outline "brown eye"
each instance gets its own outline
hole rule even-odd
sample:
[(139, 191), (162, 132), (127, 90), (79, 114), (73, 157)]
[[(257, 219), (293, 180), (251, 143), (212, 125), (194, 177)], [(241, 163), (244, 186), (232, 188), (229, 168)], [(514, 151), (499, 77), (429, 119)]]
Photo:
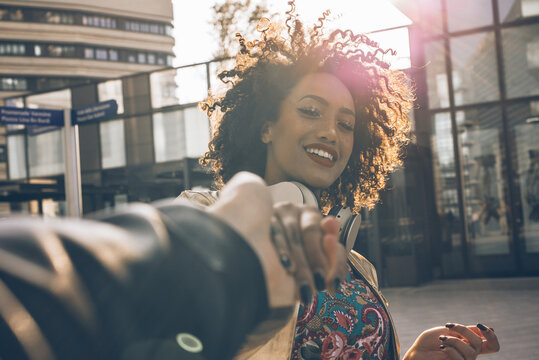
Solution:
[(301, 113), (311, 117), (319, 117), (321, 116), (321, 112), (317, 109), (313, 107), (301, 107), (297, 109), (299, 110), (297, 111), (301, 112)]
[(350, 123), (343, 121), (342, 120), (339, 124), (344, 130), (349, 131), (353, 131), (354, 129), (353, 125), (350, 124)]

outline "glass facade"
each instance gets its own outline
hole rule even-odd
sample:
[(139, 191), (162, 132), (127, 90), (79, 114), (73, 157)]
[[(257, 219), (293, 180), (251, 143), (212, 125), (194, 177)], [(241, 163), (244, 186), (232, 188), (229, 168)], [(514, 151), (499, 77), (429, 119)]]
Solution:
[[(417, 106), (410, 115), (413, 120), (414, 140), (406, 150), (405, 166), (389, 178), (390, 190), (382, 195), (382, 203), (373, 211), (364, 210), (357, 248), (377, 265), (383, 285), (411, 285), (437, 278), (539, 274), (539, 78), (539, 21), (538, 0), (480, 0), (472, 2), (457, 0), (417, 0), (420, 4), (419, 17), (412, 26), (371, 36), (382, 44), (384, 36), (403, 36), (411, 41), (408, 53), (401, 48), (395, 67), (402, 68), (412, 77), (417, 88)], [(95, 165), (83, 167), (82, 180), (86, 189), (85, 212), (106, 208), (127, 201), (147, 201), (178, 195), (184, 188), (207, 187), (212, 183), (211, 176), (198, 166), (197, 159), (207, 151), (211, 125), (196, 104), (207, 96), (208, 86), (218, 95), (227, 88), (216, 78), (219, 71), (231, 65), (230, 60), (221, 60), (83, 85), (86, 89), (32, 95), (10, 99), (6, 104), (29, 107), (70, 108), (113, 99), (118, 102), (119, 114), (112, 119), (78, 128), (88, 148), (81, 147), (81, 157)], [(35, 136), (29, 135), (24, 127), (5, 127), (9, 181), (24, 181), (34, 178), (60, 179), (63, 171), (61, 132), (55, 131)], [(87, 47), (79, 53), (91, 59), (153, 63), (161, 61), (155, 53), (134, 51), (126, 54), (102, 47)], [(118, 18), (87, 18), (85, 26), (116, 27), (127, 26), (133, 31), (151, 31), (151, 25), (123, 24)], [(56, 51), (59, 55), (71, 51), (69, 43), (60, 48), (48, 48), (49, 44), (25, 44), (24, 51), (44, 55)], [(18, 79), (26, 79), (29, 87), (34, 80), (24, 77), (0, 77), (0, 86), (8, 88), (23, 87)], [(12, 11), (1, 16), (20, 16)], [(11, 41), (9, 51), (15, 51)]]

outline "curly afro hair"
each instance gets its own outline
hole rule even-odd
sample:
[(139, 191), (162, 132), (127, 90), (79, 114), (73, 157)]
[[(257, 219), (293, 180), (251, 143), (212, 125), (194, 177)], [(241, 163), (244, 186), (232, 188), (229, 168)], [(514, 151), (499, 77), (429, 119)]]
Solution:
[(295, 4), (291, 0), (285, 23), (287, 39), (283, 38), (279, 27), (266, 18), (260, 20), (257, 29), (261, 35), (259, 40), (247, 41), (240, 35), (236, 33), (240, 46), (233, 69), (221, 71), (219, 79), (229, 86), (224, 96), (211, 96), (199, 105), (213, 121), (213, 137), (209, 144), (209, 150), (201, 160), (202, 165), (210, 167), (216, 178), (217, 186), (221, 186), (239, 171), (249, 171), (264, 177), (266, 162), (266, 145), (261, 140), (264, 123), (278, 121), (281, 104), (293, 88), (305, 75), (316, 72), (330, 73), (338, 78), (349, 90), (353, 98), (356, 111), (356, 124), (354, 132), (354, 148), (347, 166), (339, 178), (329, 188), (321, 190), (320, 197), (321, 207), (326, 214), (334, 205), (348, 206), (356, 213), (363, 207), (372, 208), (379, 199), (379, 192), (385, 187), (388, 174), (402, 163), (402, 151), (410, 136), (410, 126), (407, 114), (413, 105), (414, 93), (410, 80), (403, 72), (390, 70), (388, 64), (381, 59), (389, 50), (385, 51), (364, 35), (356, 35), (350, 30), (335, 30), (324, 38), (322, 30), (330, 11), (324, 12), (312, 29), (306, 33), (303, 24), (295, 15)]

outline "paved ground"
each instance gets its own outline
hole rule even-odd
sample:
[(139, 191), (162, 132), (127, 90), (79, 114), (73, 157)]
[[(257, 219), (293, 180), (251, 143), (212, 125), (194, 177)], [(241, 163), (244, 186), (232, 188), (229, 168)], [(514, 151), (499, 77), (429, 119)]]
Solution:
[(494, 328), (501, 345), (501, 351), (496, 354), (482, 356), (478, 359), (491, 360), (539, 360), (539, 278), (527, 278), (479, 279), (438, 281), (417, 287), (385, 288), (383, 294), (390, 302), (391, 313), (396, 323), (402, 349), (407, 350), (420, 332), (427, 328), (443, 325), (447, 322), (456, 322), (466, 324), (476, 324), (480, 322)]

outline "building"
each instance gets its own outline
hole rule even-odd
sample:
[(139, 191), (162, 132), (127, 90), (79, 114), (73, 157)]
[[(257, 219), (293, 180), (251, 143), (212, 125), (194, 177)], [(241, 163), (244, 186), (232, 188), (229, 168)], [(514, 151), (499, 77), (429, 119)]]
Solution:
[[(417, 105), (412, 114), (415, 139), (408, 147), (405, 167), (390, 178), (391, 191), (383, 192), (381, 204), (372, 212), (365, 211), (356, 248), (374, 262), (384, 285), (412, 285), (439, 278), (539, 275), (539, 109), (539, 0), (392, 0), (394, 4), (414, 22), (405, 28), (410, 37), (410, 67), (406, 70), (414, 80), (417, 90)], [(212, 179), (198, 167), (196, 159), (204, 152), (209, 135), (208, 121), (197, 108), (197, 102), (204, 98), (209, 87), (214, 85), (219, 62), (211, 62), (75, 86), (52, 92), (10, 97), (8, 102), (14, 106), (74, 107), (114, 98), (123, 110), (116, 118), (100, 123), (81, 126), (81, 157), (85, 211), (102, 209), (126, 201), (146, 201), (176, 195), (185, 188), (210, 185)], [(23, 128), (7, 128), (7, 149), (0, 153), (6, 163), (7, 175), (0, 182), (0, 203), (9, 204), (9, 210), (61, 215), (63, 196), (63, 163), (60, 131), (33, 136)]]
[(79, 84), (89, 80), (115, 78), (129, 74), (153, 70), (172, 65), (174, 40), (172, 36), (172, 0), (145, 1), (141, 0), (120, 0), (114, 1), (98, 0), (89, 2), (80, 0), (0, 0), (0, 98), (15, 96), (24, 92), (49, 90)]

